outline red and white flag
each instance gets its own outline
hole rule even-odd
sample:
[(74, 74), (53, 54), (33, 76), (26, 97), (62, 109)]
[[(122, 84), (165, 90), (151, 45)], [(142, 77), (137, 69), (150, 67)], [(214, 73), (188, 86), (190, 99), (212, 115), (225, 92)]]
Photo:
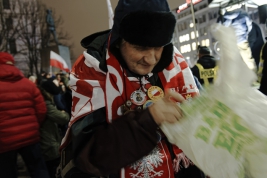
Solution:
[(65, 60), (59, 55), (56, 53), (52, 51), (50, 51), (50, 66), (52, 66), (58, 68), (67, 72), (69, 72), (70, 71)]

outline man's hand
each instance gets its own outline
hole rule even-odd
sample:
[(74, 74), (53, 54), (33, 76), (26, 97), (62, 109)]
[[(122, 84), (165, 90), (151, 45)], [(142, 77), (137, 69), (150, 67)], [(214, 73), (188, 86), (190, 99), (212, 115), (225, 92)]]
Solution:
[(170, 91), (168, 91), (164, 97), (156, 102), (148, 108), (155, 122), (159, 125), (164, 121), (166, 121), (172, 123), (173, 123), (182, 118), (182, 112), (180, 108), (177, 104), (176, 102), (180, 102), (181, 103), (186, 100), (183, 97), (183, 96), (176, 92)]

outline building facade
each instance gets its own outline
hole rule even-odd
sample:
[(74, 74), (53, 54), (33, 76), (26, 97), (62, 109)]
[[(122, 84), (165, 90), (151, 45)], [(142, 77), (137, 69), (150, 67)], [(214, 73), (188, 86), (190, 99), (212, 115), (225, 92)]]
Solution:
[[(188, 62), (189, 66), (193, 66), (197, 58), (197, 49), (198, 45), (207, 46), (211, 49), (216, 59), (219, 59), (219, 44), (216, 40), (212, 35), (210, 31), (211, 25), (217, 23), (217, 19), (219, 18), (219, 7), (209, 8), (208, 5), (208, 0), (193, 0), (192, 3), (194, 3), (193, 8), (194, 10), (196, 26), (194, 28), (194, 25), (191, 11), (190, 2), (180, 5), (178, 9), (173, 10), (177, 20), (177, 23), (173, 39), (173, 43), (179, 50), (183, 55)], [(259, 18), (257, 6), (246, 7), (246, 11), (247, 11), (252, 21), (259, 24)]]
[(40, 13), (39, 11), (40, 7), (37, 0), (0, 0), (0, 50), (9, 52), (14, 56), (15, 60), (15, 65), (26, 75), (36, 72), (36, 68), (40, 68), (40, 57), (39, 50), (41, 46), (42, 40), (40, 20)]

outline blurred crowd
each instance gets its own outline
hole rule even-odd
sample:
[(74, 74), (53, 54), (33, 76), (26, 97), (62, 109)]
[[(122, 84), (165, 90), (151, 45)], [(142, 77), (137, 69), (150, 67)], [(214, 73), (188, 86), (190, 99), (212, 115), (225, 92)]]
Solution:
[[(122, 15), (124, 23), (117, 23), (121, 25), (121, 29), (116, 35), (116, 29), (112, 31), (114, 38), (109, 49), (102, 50), (107, 47), (109, 32), (98, 33), (99, 37), (85, 38), (82, 44), (88, 48), (83, 58), (77, 59), (75, 67), (87, 71), (82, 74), (81, 70), (76, 70), (72, 78), (78, 76), (82, 78), (77, 79), (75, 95), (80, 97), (72, 101), (72, 91), (69, 84), (70, 74), (60, 70), (56, 73), (42, 71), (40, 75), (31, 74), (26, 77), (15, 67), (13, 56), (5, 52), (0, 52), (0, 169), (0, 177), (17, 177), (17, 157), (21, 155), (31, 178), (56, 178), (57, 169), (61, 162), (60, 149), (61, 142), (65, 135), (69, 136), (69, 140), (73, 139), (71, 143), (61, 144), (66, 147), (62, 154), (68, 151), (68, 146), (75, 149), (77, 167), (84, 172), (96, 175), (113, 175), (114, 170), (124, 168), (129, 171), (129, 175), (133, 175), (131, 168), (126, 166), (137, 161), (142, 157), (150, 153), (158, 152), (159, 145), (163, 143), (161, 150), (169, 150), (165, 159), (173, 158), (174, 168), (170, 175), (181, 178), (183, 174), (188, 175), (194, 174), (198, 177), (206, 177), (183, 153), (179, 148), (172, 145), (160, 131), (158, 126), (165, 121), (173, 123), (182, 118), (182, 110), (170, 98), (181, 102), (185, 101), (182, 95), (176, 95), (179, 91), (185, 96), (197, 96), (198, 92), (214, 82), (217, 75), (218, 65), (208, 46), (198, 46), (198, 58), (190, 70), (185, 62), (175, 63), (174, 56), (182, 57), (179, 53), (175, 52), (171, 40), (176, 20), (164, 1), (160, 1), (162, 5), (155, 3), (155, 7), (162, 10), (147, 14), (142, 11), (126, 16), (127, 12)], [(258, 89), (267, 96), (267, 69), (266, 65), (267, 53), (267, 45), (262, 41), (258, 40), (257, 30), (253, 31), (249, 30), (239, 36), (238, 45), (243, 60), (251, 70), (258, 74), (259, 78), (252, 85), (258, 84)], [(142, 36), (137, 42), (133, 34), (138, 30), (132, 30), (129, 36), (126, 31), (134, 29), (129, 27), (140, 27), (133, 22), (141, 20), (147, 16), (152, 19), (156, 18), (154, 22), (144, 20), (141, 25), (147, 25), (145, 29), (151, 27), (150, 33), (143, 35), (145, 33), (136, 34), (136, 38)], [(220, 22), (226, 26), (235, 26), (237, 22), (246, 22), (239, 19), (245, 17), (243, 12), (238, 16), (235, 11), (224, 15)], [(73, 104), (73, 111), (87, 110), (77, 117), (74, 124), (70, 127), (71, 131), (67, 132)], [(163, 91), (170, 86), (176, 91), (164, 96)], [(110, 97), (113, 105), (109, 106), (105, 100), (107, 95), (115, 95)], [(87, 100), (85, 105), (81, 107), (77, 105), (78, 100)], [(148, 13), (152, 9), (151, 5), (142, 1), (146, 6)], [(170, 71), (168, 66), (172, 66), (175, 73), (162, 74)], [(170, 164), (166, 162), (155, 166), (162, 172), (158, 166), (165, 166)], [(166, 27), (166, 14), (169, 19), (170, 28)], [(151, 33), (159, 29), (162, 36)], [(132, 6), (141, 7), (137, 2), (132, 1)], [(258, 29), (257, 25), (252, 23), (252, 29)], [(247, 41), (249, 31), (252, 38)], [(108, 123), (106, 115), (112, 117)], [(72, 164), (74, 172), (79, 170)], [(106, 51), (110, 52), (106, 61)], [(90, 101), (90, 108), (87, 104), (88, 97)], [(183, 161), (185, 166), (180, 170)], [(158, 28), (158, 24), (162, 24), (162, 28)], [(181, 92), (185, 89), (191, 92)], [(124, 113), (118, 113), (120, 108)], [(118, 88), (124, 90), (123, 92), (117, 90)], [(96, 167), (92, 167), (94, 160)], [(172, 76), (171, 80), (165, 77)], [(155, 36), (159, 37), (154, 42)], [(67, 163), (66, 169), (70, 170)], [(85, 81), (90, 77), (90, 81)], [(161, 23), (157, 22), (161, 19)], [(249, 29), (246, 25), (245, 29)], [(72, 163), (72, 159), (68, 160)]]
[(1, 95), (0, 110), (1, 119), (0, 126), (0, 177), (17, 177), (17, 170), (22, 167), (21, 162), (18, 164), (18, 157), (22, 158), (27, 168), (30, 177), (37, 178), (51, 178), (55, 177), (57, 167), (60, 162), (59, 146), (67, 128), (67, 125), (70, 119), (71, 105), (71, 91), (68, 86), (69, 74), (60, 71), (54, 75), (44, 72), (37, 79), (36, 75), (30, 75), (26, 79), (19, 69), (14, 66), (14, 57), (8, 53), (0, 52), (0, 91)]

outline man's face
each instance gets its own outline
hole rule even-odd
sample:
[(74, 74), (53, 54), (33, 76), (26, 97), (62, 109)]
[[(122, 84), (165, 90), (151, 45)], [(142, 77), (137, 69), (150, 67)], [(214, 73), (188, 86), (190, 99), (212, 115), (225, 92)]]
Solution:
[(151, 72), (155, 66), (159, 61), (161, 57), (163, 49), (163, 47), (145, 47), (141, 46), (133, 45), (123, 40), (121, 46), (120, 44), (120, 48), (121, 54), (129, 69), (131, 71), (137, 74), (141, 75), (145, 75)]
[(56, 78), (59, 82), (61, 80), (61, 76), (60, 75), (56, 75)]

